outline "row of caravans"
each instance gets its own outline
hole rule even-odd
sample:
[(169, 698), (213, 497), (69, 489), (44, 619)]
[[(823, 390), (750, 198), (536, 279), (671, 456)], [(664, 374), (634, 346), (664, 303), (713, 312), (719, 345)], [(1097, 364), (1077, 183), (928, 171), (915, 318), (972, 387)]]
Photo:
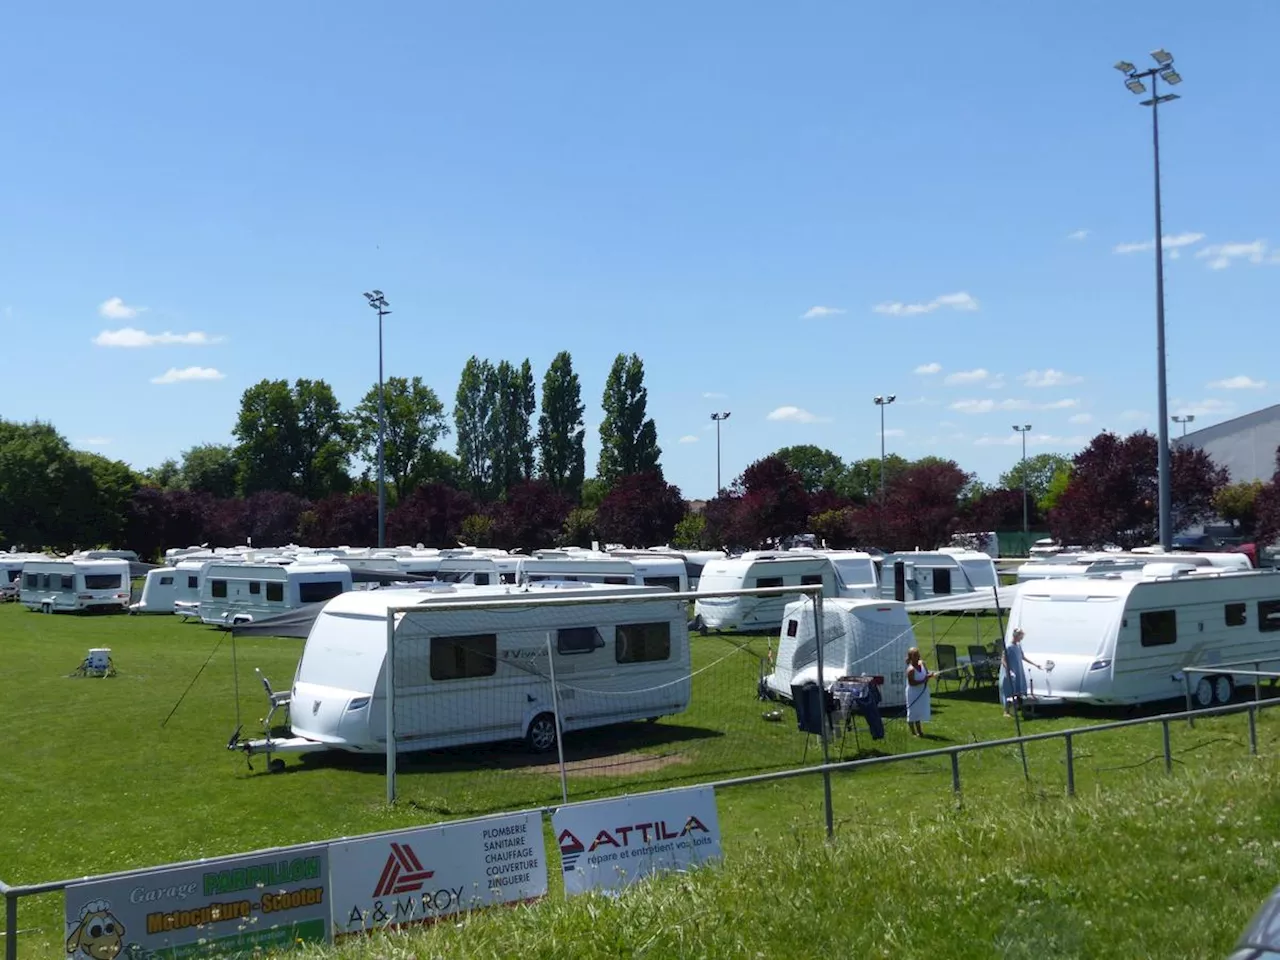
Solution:
[[(852, 551), (806, 551), (754, 552), (706, 564), (697, 590), (703, 594), (735, 590), (779, 588), (822, 584), (824, 597), (854, 599), (880, 598), (906, 602), (934, 597), (993, 590), (999, 583), (993, 558), (984, 553), (959, 549), (937, 551), (898, 553), (875, 557), (867, 553)], [(747, 631), (777, 628), (790, 597), (782, 594), (774, 596), (699, 597), (695, 603), (695, 627), (702, 630)]]
[(1246, 571), (1254, 568), (1245, 553), (1207, 553), (1173, 552), (1166, 553), (1107, 551), (1079, 551), (1034, 558), (1018, 566), (1016, 574), (1019, 583), (1046, 579), (1106, 576), (1116, 574), (1139, 574), (1149, 563), (1169, 562), (1218, 570)]
[[(438, 583), (417, 588), (346, 593), (327, 602), (312, 624), (287, 699), (309, 708), (290, 711), (290, 737), (272, 738), (270, 729), (258, 740), (241, 740), (238, 730), (227, 747), (251, 754), (286, 754), (338, 749), (353, 752), (387, 751), (387, 617), (391, 607), (433, 604), (439, 608), (404, 613), (398, 618), (393, 668), (396, 749), (422, 750), (523, 738), (538, 753), (554, 748), (559, 731), (573, 731), (637, 720), (652, 720), (684, 712), (690, 703), (692, 669), (685, 607), (664, 588), (560, 581), (533, 583), (517, 589), (499, 584)], [(491, 608), (449, 610), (451, 604), (469, 601), (493, 601)], [(583, 604), (549, 605), (541, 600), (565, 596), (591, 599)], [(557, 677), (559, 717), (551, 685), (552, 674)]]

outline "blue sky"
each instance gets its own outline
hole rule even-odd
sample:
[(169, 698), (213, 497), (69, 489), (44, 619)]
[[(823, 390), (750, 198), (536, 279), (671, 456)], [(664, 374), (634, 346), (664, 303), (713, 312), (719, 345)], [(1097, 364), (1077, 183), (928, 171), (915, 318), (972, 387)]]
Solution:
[(1099, 429), (1155, 427), (1155, 377), (1150, 118), (1110, 65), (1165, 45), (1178, 57), (1182, 99), (1162, 110), (1169, 352), (1170, 412), (1194, 413), (1197, 427), (1280, 400), (1273, 365), (1280, 273), (1280, 132), (1268, 99), (1280, 5), (1264, 0), (1217, 6), (1172, 0), (1157, 11), (1117, 3), (685, 4), (512, 3), (30, 4), (3, 14), (8, 140), (0, 160), (0, 325), (5, 343), (0, 417), (50, 420), (73, 441), (145, 468), (196, 443), (227, 441), (242, 390), (262, 378), (322, 377), (351, 405), (376, 378), (375, 320), (360, 292), (379, 286), (392, 302), (386, 333), (388, 374), (422, 376), (450, 403), (467, 356), (532, 360), (539, 377), (557, 350), (570, 349), (583, 381), (593, 465), (602, 382), (617, 351), (642, 354), (668, 478), (692, 498), (712, 494), (715, 480), (714, 410), (733, 411), (722, 436), (724, 477), (783, 444), (815, 442), (850, 458), (879, 455), (878, 393), (898, 395), (887, 415), (889, 449), (910, 457), (938, 453), (991, 481), (1018, 456), (1012, 423), (1032, 423), (1030, 450), (1072, 452)]

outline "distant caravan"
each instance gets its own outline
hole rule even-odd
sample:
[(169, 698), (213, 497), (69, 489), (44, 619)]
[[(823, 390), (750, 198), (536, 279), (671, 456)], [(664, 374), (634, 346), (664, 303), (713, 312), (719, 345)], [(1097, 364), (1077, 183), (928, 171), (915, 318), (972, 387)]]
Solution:
[(22, 568), (19, 601), (30, 610), (48, 613), (90, 610), (127, 610), (131, 595), (130, 562), (123, 559), (95, 559), (67, 558), (62, 560), (44, 559), (25, 562)]

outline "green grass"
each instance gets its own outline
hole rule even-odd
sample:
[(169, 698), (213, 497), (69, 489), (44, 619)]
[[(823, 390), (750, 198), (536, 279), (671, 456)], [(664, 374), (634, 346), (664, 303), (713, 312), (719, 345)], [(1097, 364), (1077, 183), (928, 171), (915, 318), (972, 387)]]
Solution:
[[(10, 706), (9, 746), (0, 769), (0, 877), (9, 883), (45, 881), (438, 821), (456, 817), (560, 802), (555, 765), (532, 768), (520, 745), (432, 753), (411, 760), (401, 778), (402, 803), (387, 809), (381, 758), (325, 757), (291, 761), (284, 775), (249, 772), (242, 757), (223, 748), (236, 722), (230, 638), (220, 632), (165, 616), (41, 616), (11, 604), (0, 608), (0, 701)], [(653, 725), (635, 724), (568, 737), (571, 800), (799, 766), (806, 744), (788, 713), (780, 723), (765, 722), (755, 692), (764, 638), (695, 638), (694, 703), (688, 712)], [(842, 843), (915, 817), (923, 824), (999, 823), (998, 807), (982, 812), (989, 796), (1022, 806), (1061, 797), (1066, 786), (1061, 742), (1027, 747), (1028, 785), (1019, 752), (1012, 747), (966, 755), (962, 761), (965, 809), (956, 821), (947, 760), (923, 759), (835, 777), (835, 811)], [(821, 788), (817, 777), (723, 791), (720, 802), (730, 869), (769, 870), (747, 857), (764, 843), (780, 862), (822, 834)], [(1082, 737), (1076, 744), (1076, 784), (1081, 795), (1138, 782), (1163, 789), (1159, 726)], [(932, 741), (910, 739), (901, 720), (890, 721), (886, 740), (871, 745), (862, 731), (860, 747), (889, 753), (1006, 736), (1013, 731), (989, 692), (936, 694)], [(287, 686), (302, 648), (300, 640), (252, 639), (237, 641), (241, 716), (252, 733), (266, 703), (252, 672), (257, 665), (279, 686)], [(1180, 770), (1247, 754), (1245, 721), (1237, 717), (1176, 726), (1173, 739)], [(61, 937), (61, 896), (22, 902), (23, 957), (52, 956)], [(942, 618), (916, 626), (927, 658), (934, 638), (963, 648), (973, 636), (974, 619)], [(91, 646), (110, 646), (120, 675), (103, 680), (67, 678)], [(1024, 730), (1060, 729), (1115, 717), (1100, 714), (1035, 719)], [(1274, 747), (1280, 725), (1267, 711), (1259, 726), (1264, 752)], [(949, 861), (933, 857), (920, 896), (930, 899), (933, 874)], [(836, 756), (856, 756), (853, 737), (832, 746)], [(1088, 868), (1077, 863), (1073, 883), (1088, 886)], [(995, 622), (983, 621), (981, 637), (995, 636)], [(787, 886), (783, 897), (817, 896)], [(1171, 844), (1183, 828), (1166, 822)], [(805, 762), (821, 758), (813, 744)]]

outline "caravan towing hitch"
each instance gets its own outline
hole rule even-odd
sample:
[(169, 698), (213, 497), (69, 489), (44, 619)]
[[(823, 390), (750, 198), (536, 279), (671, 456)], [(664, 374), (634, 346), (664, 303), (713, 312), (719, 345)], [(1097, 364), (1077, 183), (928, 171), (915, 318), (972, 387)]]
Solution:
[(247, 741), (241, 740), (241, 732), (244, 725), (239, 725), (232, 734), (227, 744), (227, 749), (233, 751), (239, 749), (243, 749), (248, 768), (252, 773), (254, 770), (251, 760), (251, 755)]

